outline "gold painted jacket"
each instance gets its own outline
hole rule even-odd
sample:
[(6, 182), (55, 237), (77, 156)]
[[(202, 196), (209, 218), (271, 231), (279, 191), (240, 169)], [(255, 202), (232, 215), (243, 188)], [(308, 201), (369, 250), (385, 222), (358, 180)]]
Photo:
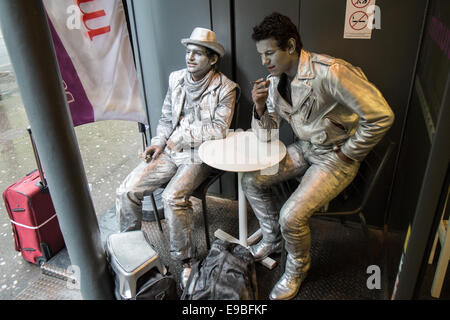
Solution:
[(341, 60), (326, 55), (311, 53), (302, 49), (298, 71), (295, 78), (291, 83), (291, 89), (292, 107), (280, 94), (277, 88), (281, 77), (269, 76), (270, 81), (269, 94), (267, 101), (267, 109), (261, 119), (257, 119), (253, 115), (252, 126), (253, 130), (264, 140), (264, 136), (259, 129), (278, 129), (282, 119), (286, 120), (291, 126), (297, 138), (303, 141), (309, 141), (313, 146), (313, 151), (318, 154), (327, 152), (340, 148), (345, 155), (354, 160), (361, 161), (378, 142), (392, 125), (394, 120), (394, 114), (379, 90), (371, 83), (367, 79), (361, 69)]
[(184, 149), (197, 148), (204, 141), (224, 138), (232, 120), (234, 112), (236, 97), (238, 86), (221, 73), (216, 73), (210, 84), (201, 97), (199, 108), (196, 113), (201, 121), (195, 122), (202, 125), (192, 125), (185, 119), (180, 116), (185, 103), (185, 83), (184, 79), (187, 69), (183, 69), (171, 73), (169, 77), (169, 87), (162, 108), (162, 113), (158, 125), (156, 135), (152, 140), (152, 145), (157, 145), (164, 147), (170, 137), (178, 150)]

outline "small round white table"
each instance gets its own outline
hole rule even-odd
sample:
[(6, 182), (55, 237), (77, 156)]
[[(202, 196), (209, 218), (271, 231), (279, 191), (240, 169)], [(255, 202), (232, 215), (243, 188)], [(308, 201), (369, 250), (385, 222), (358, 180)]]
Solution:
[[(215, 233), (215, 237), (229, 242), (238, 243), (246, 247), (258, 241), (261, 236), (261, 230), (257, 231), (248, 238), (247, 219), (247, 205), (241, 182), (243, 173), (262, 170), (262, 174), (275, 174), (278, 169), (278, 163), (286, 156), (286, 147), (281, 141), (277, 140), (266, 142), (260, 141), (254, 133), (250, 131), (238, 131), (230, 133), (225, 139), (205, 141), (199, 148), (199, 156), (203, 162), (210, 166), (220, 170), (238, 173), (238, 192), (239, 214), (239, 240), (219, 229)], [(261, 263), (271, 269), (277, 264), (272, 258), (267, 258)]]

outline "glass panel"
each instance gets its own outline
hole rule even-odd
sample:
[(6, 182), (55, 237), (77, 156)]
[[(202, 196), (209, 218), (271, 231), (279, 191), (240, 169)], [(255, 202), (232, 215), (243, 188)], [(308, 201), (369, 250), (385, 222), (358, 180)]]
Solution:
[(443, 96), (450, 69), (450, 1), (446, 0), (436, 0), (430, 2), (429, 10), (419, 62), (417, 75), (420, 79), (421, 85), (430, 110), (431, 117), (435, 126), (442, 103)]
[[(92, 188), (91, 194), (97, 216), (101, 216), (108, 210), (115, 207), (115, 190), (128, 174), (141, 161), (138, 157), (143, 148), (141, 136), (139, 132), (137, 123), (126, 121), (102, 121), (76, 127), (75, 130), (88, 182)], [(0, 29), (0, 193), (3, 193), (6, 188), (37, 168), (29, 137), (26, 130), (29, 122), (21, 97), (1, 31)], [(4, 205), (1, 200), (0, 212), (0, 300), (11, 300), (16, 298), (32, 281), (37, 279), (41, 274), (39, 267), (25, 262), (14, 248), (14, 241), (10, 221)]]

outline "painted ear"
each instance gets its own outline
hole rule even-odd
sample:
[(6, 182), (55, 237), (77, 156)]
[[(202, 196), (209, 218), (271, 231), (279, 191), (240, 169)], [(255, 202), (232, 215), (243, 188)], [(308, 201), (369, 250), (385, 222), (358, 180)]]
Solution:
[(212, 66), (218, 62), (218, 55), (216, 54), (215, 53), (212, 59), (211, 57), (210, 64)]
[(289, 54), (293, 54), (295, 50), (296, 46), (296, 40), (294, 38), (290, 38), (288, 41)]

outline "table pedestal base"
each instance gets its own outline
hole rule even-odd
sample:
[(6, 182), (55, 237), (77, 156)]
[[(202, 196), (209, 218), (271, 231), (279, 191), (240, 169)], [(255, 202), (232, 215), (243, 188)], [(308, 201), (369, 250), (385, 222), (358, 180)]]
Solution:
[[(239, 240), (227, 233), (220, 229), (219, 229), (213, 234), (219, 239), (232, 243), (240, 244), (248, 248), (248, 246), (249, 246), (257, 242), (261, 238), (262, 234), (260, 229), (258, 230), (247, 239), (247, 245), (243, 244)], [(277, 262), (271, 258), (269, 257), (268, 257), (263, 260), (259, 262), (267, 268), (271, 270), (276, 266)]]

